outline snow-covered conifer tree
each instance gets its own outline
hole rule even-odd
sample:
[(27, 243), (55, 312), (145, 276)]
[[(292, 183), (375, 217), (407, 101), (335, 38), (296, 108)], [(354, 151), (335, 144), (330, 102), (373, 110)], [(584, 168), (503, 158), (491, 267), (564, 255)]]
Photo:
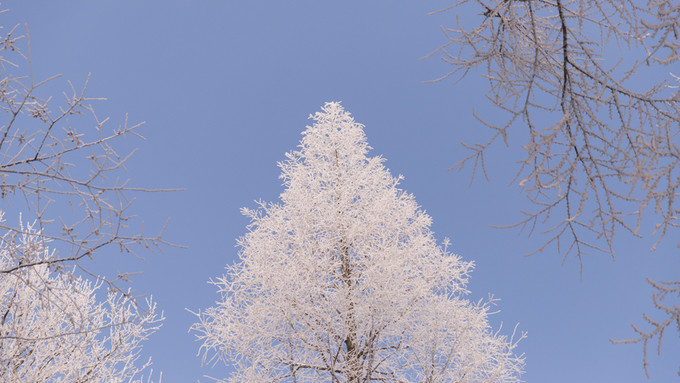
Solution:
[(234, 368), (229, 382), (516, 382), (522, 372), (524, 359), (514, 353), (516, 342), (493, 331), (487, 321), (488, 303), (471, 303), (465, 299), (467, 279), (473, 266), (447, 250), (447, 241), (438, 246), (430, 229), (431, 218), (419, 208), (413, 197), (398, 188), (399, 178), (392, 177), (380, 157), (366, 157), (369, 149), (363, 129), (338, 103), (328, 103), (312, 117), (314, 124), (305, 131), (299, 150), (287, 154), (288, 159), (280, 164), (285, 188), (279, 204), (260, 203), (260, 209), (242, 211), (253, 220), (247, 234), (239, 240), (240, 261), (228, 268), (228, 274), (214, 282), (221, 294), (216, 306), (198, 313), (199, 322), (192, 326), (203, 343), (204, 358), (223, 361)]

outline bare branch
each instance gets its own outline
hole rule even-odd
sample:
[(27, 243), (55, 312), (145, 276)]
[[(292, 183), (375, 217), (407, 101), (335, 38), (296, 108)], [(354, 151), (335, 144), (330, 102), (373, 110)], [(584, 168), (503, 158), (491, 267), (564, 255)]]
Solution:
[[(134, 253), (168, 245), (162, 238), (163, 229), (156, 235), (145, 235), (142, 224), (139, 229), (131, 228), (134, 216), (131, 207), (136, 192), (170, 191), (129, 186), (124, 167), (134, 151), (120, 153), (118, 147), (125, 136), (143, 137), (137, 132), (142, 124), (128, 125), (127, 118), (121, 127), (108, 129), (107, 119), (98, 119), (91, 103), (102, 100), (86, 96), (89, 76), (79, 91), (70, 82), (63, 99), (50, 95), (48, 88), (59, 79), (58, 75), (43, 80), (35, 79), (28, 26), (23, 36), (16, 35), (21, 28), (14, 26), (0, 40), (0, 114), (4, 115), (0, 123), (0, 288), (0, 381), (139, 381), (150, 362), (136, 366), (141, 342), (159, 327), (160, 318), (155, 314), (155, 304), (135, 296), (123, 286), (131, 274), (100, 275), (89, 270), (89, 261), (105, 248), (115, 247), (124, 253)], [(19, 223), (6, 222), (11, 217)], [(96, 293), (104, 285), (105, 291)]]
[[(667, 303), (666, 298), (680, 298), (680, 282), (676, 281), (654, 281), (647, 278), (648, 283), (656, 290), (653, 294), (653, 300), (655, 307), (663, 312), (665, 319), (661, 321), (655, 320), (650, 317), (646, 314), (643, 315), (645, 321), (654, 328), (650, 331), (646, 331), (641, 329), (633, 324), (631, 325), (633, 329), (640, 337), (623, 340), (616, 340), (610, 339), (611, 343), (618, 344), (639, 343), (643, 343), (643, 364), (647, 377), (650, 378), (648, 367), (650, 363), (648, 359), (648, 348), (649, 342), (657, 338), (657, 354), (661, 354), (661, 346), (664, 334), (666, 329), (673, 324), (676, 330), (680, 328), (680, 306), (677, 301), (673, 304)], [(680, 367), (678, 373), (680, 376)]]
[[(679, 78), (666, 69), (680, 61), (680, 2), (669, 0), (605, 0), (589, 1), (567, 0), (460, 0), (443, 11), (466, 10), (465, 24), (457, 14), (455, 27), (443, 27), (445, 42), (429, 56), (437, 55), (452, 68), (438, 82), (454, 75), (466, 76), (473, 69), (482, 69), (482, 75), (488, 82), (488, 98), (498, 112), (488, 116), (474, 116), (491, 130), (491, 139), (473, 145), (463, 144), (471, 152), (451, 168), (460, 168), (472, 161), (472, 179), (480, 166), (486, 175), (483, 155), (501, 135), (505, 138), (512, 130), (528, 129), (528, 142), (523, 146), (525, 153), (515, 180), (534, 207), (517, 223), (500, 227), (517, 227), (531, 235), (536, 226), (546, 226), (541, 232), (548, 237), (532, 254), (554, 248), (565, 257), (575, 254), (583, 270), (584, 257), (589, 250), (606, 253), (614, 257), (614, 239), (620, 231), (639, 237), (649, 232), (655, 237), (651, 249), (675, 232), (680, 225), (680, 113)], [(643, 74), (648, 75), (642, 85), (637, 78)]]

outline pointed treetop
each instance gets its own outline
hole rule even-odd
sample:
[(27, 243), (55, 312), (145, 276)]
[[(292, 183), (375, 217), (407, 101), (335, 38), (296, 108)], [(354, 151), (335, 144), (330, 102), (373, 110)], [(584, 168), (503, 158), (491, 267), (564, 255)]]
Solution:
[(368, 150), (373, 149), (367, 144), (363, 125), (355, 122), (350, 113), (344, 110), (339, 102), (327, 102), (320, 111), (308, 117), (316, 122), (311, 126), (307, 126), (306, 130), (302, 132), (303, 138), (300, 145), (301, 151), (293, 153), (309, 160), (318, 159), (331, 159), (335, 158), (356, 161), (364, 160)]

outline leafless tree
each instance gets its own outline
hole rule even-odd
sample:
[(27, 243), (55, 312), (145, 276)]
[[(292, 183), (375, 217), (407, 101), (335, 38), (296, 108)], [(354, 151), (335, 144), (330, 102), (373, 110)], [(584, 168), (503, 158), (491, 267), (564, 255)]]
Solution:
[[(41, 316), (39, 312), (15, 314), (16, 301), (11, 297), (29, 289), (39, 296), (30, 299), (49, 303), (39, 307), (57, 306), (56, 311), (90, 313), (89, 308), (84, 306), (71, 307), (80, 300), (53, 299), (56, 295), (48, 280), (71, 280), (76, 286), (81, 277), (86, 277), (107, 288), (109, 294), (116, 294), (120, 307), (136, 306), (135, 310), (141, 310), (140, 302), (121, 285), (128, 274), (100, 275), (89, 270), (88, 261), (106, 248), (127, 253), (164, 244), (160, 235), (148, 236), (142, 230), (129, 227), (132, 215), (129, 211), (133, 200), (130, 193), (150, 190), (131, 187), (125, 178), (125, 162), (133, 153), (119, 154), (116, 148), (126, 136), (138, 136), (139, 125), (123, 125), (115, 129), (108, 128), (107, 119), (99, 119), (90, 104), (101, 99), (86, 96), (87, 83), (78, 91), (68, 82), (68, 91), (59, 96), (52, 96), (59, 82), (59, 75), (38, 81), (33, 74), (28, 27), (17, 26), (0, 29), (0, 123), (0, 216), (0, 247), (6, 250), (0, 263), (0, 279), (2, 283), (0, 313), (4, 330), (19, 326), (18, 322), (30, 315)], [(21, 251), (28, 248), (16, 245), (15, 238), (31, 236), (31, 242), (43, 249), (50, 247), (53, 251)], [(73, 327), (58, 327), (48, 336), (66, 341), (72, 335)], [(148, 323), (148, 308), (125, 320)], [(19, 334), (3, 331), (0, 338), (4, 345)], [(71, 287), (60, 290), (76, 294), (83, 289)], [(106, 324), (113, 329), (126, 323), (113, 321)], [(26, 346), (29, 354), (39, 345), (36, 337), (33, 348)], [(3, 370), (0, 375), (6, 377), (8, 372)], [(8, 17), (3, 10), (0, 17)]]
[[(680, 3), (674, 0), (461, 0), (439, 12), (466, 11), (465, 20), (458, 18), (455, 27), (442, 27), (448, 41), (431, 55), (438, 55), (453, 68), (438, 81), (448, 78), (460, 79), (472, 70), (481, 70), (489, 85), (487, 97), (497, 111), (490, 116), (475, 115), (481, 124), (491, 129), (492, 134), (486, 142), (463, 145), (472, 152), (451, 168), (459, 170), (469, 164), (486, 175), (484, 156), (488, 148), (500, 140), (507, 145), (511, 130), (523, 129), (522, 137), (526, 137), (525, 155), (514, 179), (534, 206), (521, 221), (507, 227), (517, 227), (531, 234), (538, 225), (548, 238), (533, 253), (543, 251), (553, 244), (564, 257), (574, 253), (583, 267), (583, 256), (590, 251), (614, 254), (613, 246), (615, 234), (622, 231), (641, 237), (643, 233), (653, 232), (652, 250), (671, 232), (677, 233), (680, 189), (680, 95), (678, 91), (679, 67), (672, 68), (680, 59)], [(652, 322), (658, 329), (652, 335), (662, 338), (664, 321)], [(677, 314), (666, 310), (671, 320)], [(650, 84), (649, 77), (659, 80)], [(668, 286), (658, 281), (655, 286)]]

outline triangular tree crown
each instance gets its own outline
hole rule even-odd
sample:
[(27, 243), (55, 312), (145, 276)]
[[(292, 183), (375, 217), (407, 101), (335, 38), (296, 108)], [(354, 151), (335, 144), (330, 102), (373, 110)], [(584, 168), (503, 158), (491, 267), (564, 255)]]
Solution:
[(261, 204), (258, 210), (242, 209), (252, 220), (247, 234), (238, 240), (241, 261), (228, 268), (228, 274), (214, 282), (220, 289), (221, 297), (216, 306), (198, 314), (201, 321), (192, 327), (199, 333), (206, 354), (234, 366), (231, 382), (517, 382), (523, 367), (523, 357), (514, 355), (515, 342), (493, 332), (487, 321), (488, 303), (472, 304), (463, 298), (472, 264), (447, 251), (447, 241), (439, 247), (430, 229), (431, 218), (419, 208), (413, 197), (398, 188), (399, 178), (392, 177), (380, 157), (367, 157), (369, 148), (363, 129), (338, 103), (327, 103), (312, 117), (314, 124), (305, 131), (299, 150), (287, 154), (288, 159), (280, 164), (285, 188), (279, 204)]

